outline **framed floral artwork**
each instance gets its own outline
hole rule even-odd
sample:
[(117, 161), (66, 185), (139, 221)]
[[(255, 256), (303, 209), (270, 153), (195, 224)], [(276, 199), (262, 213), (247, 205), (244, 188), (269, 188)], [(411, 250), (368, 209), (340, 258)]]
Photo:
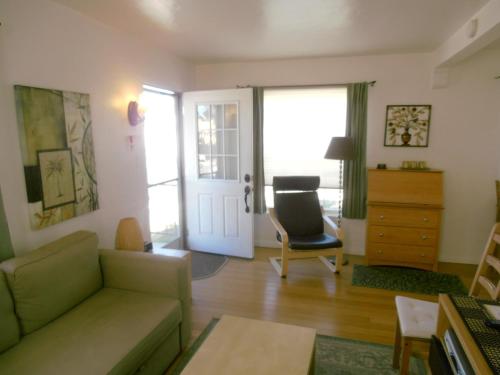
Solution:
[(431, 110), (431, 105), (388, 105), (386, 113), (385, 138), (384, 146), (393, 147), (428, 147)]

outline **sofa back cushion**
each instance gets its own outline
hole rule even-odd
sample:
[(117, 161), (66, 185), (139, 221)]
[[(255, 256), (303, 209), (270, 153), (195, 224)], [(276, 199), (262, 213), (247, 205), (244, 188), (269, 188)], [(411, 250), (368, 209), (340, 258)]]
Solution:
[(7, 284), (4, 273), (0, 270), (0, 353), (6, 350), (17, 343), (20, 338), (20, 334), (19, 327), (16, 316), (14, 312), (14, 306)]
[(28, 334), (45, 325), (69, 310), (102, 287), (102, 278), (99, 263), (97, 245), (98, 240), (95, 233), (84, 231), (79, 231), (44, 246), (25, 255), (8, 260), (0, 264), (7, 277), (8, 284), (13, 296), (17, 315), (21, 326), (22, 334)]

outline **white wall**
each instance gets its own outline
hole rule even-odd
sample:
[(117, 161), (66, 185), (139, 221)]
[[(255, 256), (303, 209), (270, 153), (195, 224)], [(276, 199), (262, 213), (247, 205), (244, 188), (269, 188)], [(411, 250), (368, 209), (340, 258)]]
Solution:
[[(109, 247), (113, 245), (116, 226), (120, 217), (135, 216), (140, 219), (145, 236), (148, 232), (146, 176), (142, 129), (129, 128), (126, 117), (126, 107), (129, 100), (139, 94), (143, 83), (180, 91), (193, 86), (194, 70), (192, 66), (153, 46), (103, 25), (65, 7), (46, 0), (2, 0), (0, 4), (0, 20), (3, 24), (0, 29), (0, 182), (14, 247), (18, 255), (38, 245), (78, 229), (90, 229), (98, 232), (101, 246)], [(32, 231), (29, 226), (26, 194), (16, 121), (13, 88), (13, 84), (18, 84), (90, 93), (94, 142), (100, 204), (101, 208), (96, 212), (72, 219), (40, 231)], [(126, 144), (126, 135), (136, 135), (137, 141), (135, 149), (131, 151)]]
[[(196, 67), (196, 89), (213, 89), (230, 88), (239, 85), (280, 85), (337, 83), (377, 80), (376, 86), (369, 89), (367, 163), (370, 168), (383, 161), (390, 167), (398, 167), (402, 160), (425, 160), (432, 168), (443, 169), (445, 173), (445, 202), (440, 259), (446, 261), (474, 263), (478, 261), (495, 215), (495, 204), (494, 180), (498, 174), (498, 110), (500, 95), (495, 88), (499, 83), (492, 78), (498, 73), (499, 50), (486, 50), (450, 69), (450, 84), (444, 89), (431, 90), (433, 59), (431, 54), (390, 55), (361, 57), (284, 60), (260, 62), (209, 64)], [(432, 104), (432, 112), (429, 147), (421, 149), (387, 148), (383, 146), (385, 112), (387, 104)], [(346, 234), (346, 252), (364, 254), (365, 224), (362, 220), (345, 220), (343, 221)], [(274, 232), (266, 216), (256, 215), (255, 221), (256, 243), (262, 245), (274, 244)]]

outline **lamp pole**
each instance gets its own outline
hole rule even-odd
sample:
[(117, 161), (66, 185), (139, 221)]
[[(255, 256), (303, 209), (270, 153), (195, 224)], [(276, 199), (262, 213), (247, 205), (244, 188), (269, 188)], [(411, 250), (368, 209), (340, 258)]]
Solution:
[[(352, 137), (332, 137), (328, 148), (325, 155), (325, 159), (339, 160), (339, 190), (338, 207), (337, 224), (340, 229), (341, 226), (342, 217), (343, 199), (343, 164), (344, 160), (355, 160), (354, 143)], [(348, 263), (348, 259), (344, 257), (343, 265)], [(334, 259), (329, 260), (333, 263), (335, 263)]]

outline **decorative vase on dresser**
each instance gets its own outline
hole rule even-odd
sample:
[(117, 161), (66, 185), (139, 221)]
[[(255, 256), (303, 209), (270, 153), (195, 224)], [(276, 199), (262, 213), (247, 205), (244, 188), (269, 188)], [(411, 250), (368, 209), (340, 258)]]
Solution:
[(368, 206), (366, 252), (369, 265), (387, 265), (404, 266), (436, 271), (438, 262), (438, 252), (440, 232), (441, 214), (443, 207), (443, 172), (435, 170), (368, 169), (368, 189), (367, 202)]

